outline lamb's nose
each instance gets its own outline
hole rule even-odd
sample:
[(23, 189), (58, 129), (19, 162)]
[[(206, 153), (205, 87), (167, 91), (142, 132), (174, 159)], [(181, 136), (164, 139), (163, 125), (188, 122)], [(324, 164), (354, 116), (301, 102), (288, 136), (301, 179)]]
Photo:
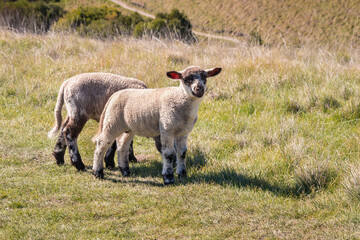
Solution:
[(203, 89), (203, 86), (199, 85), (197, 85), (195, 89), (197, 91), (203, 91), (204, 87)]

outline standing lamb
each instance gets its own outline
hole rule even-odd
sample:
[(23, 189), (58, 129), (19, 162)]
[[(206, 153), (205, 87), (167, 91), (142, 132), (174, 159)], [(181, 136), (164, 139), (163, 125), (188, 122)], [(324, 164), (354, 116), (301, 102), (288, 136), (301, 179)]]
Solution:
[(104, 178), (102, 156), (116, 138), (118, 146), (118, 163), (123, 176), (130, 175), (128, 154), (131, 141), (135, 135), (147, 137), (154, 137), (160, 135), (161, 143), (161, 153), (163, 160), (163, 166), (162, 173), (165, 184), (174, 184), (173, 162), (177, 160), (176, 172), (180, 179), (186, 177), (185, 157), (187, 149), (186, 143), (188, 136), (197, 120), (198, 110), (206, 89), (206, 78), (215, 76), (220, 73), (221, 68), (216, 68), (204, 70), (199, 67), (193, 66), (185, 69), (179, 72), (174, 71), (166, 72), (169, 78), (180, 80), (180, 86), (156, 89), (128, 89), (117, 92), (109, 99), (101, 116), (98, 134), (94, 138), (96, 145), (94, 156), (93, 170), (96, 177)]
[[(72, 164), (79, 170), (85, 170), (85, 166), (82, 161), (77, 145), (77, 138), (85, 124), (90, 119), (99, 121), (102, 112), (107, 101), (111, 95), (120, 90), (128, 88), (132, 88), (143, 89), (147, 88), (146, 84), (139, 80), (109, 73), (83, 73), (70, 78), (63, 83), (60, 88), (57, 101), (54, 112), (55, 118), (55, 127), (47, 134), (50, 138), (55, 137), (61, 127), (57, 142), (53, 151), (57, 164), (64, 164), (64, 156), (67, 146), (69, 149), (69, 153)], [(116, 148), (116, 143), (114, 143), (106, 154), (105, 161), (107, 167), (114, 167), (114, 155)], [(67, 111), (67, 117), (61, 125), (62, 119), (61, 111), (64, 101)], [(136, 161), (131, 148), (130, 155), (131, 160)], [(159, 138), (154, 138), (157, 144), (157, 148), (160, 149)]]

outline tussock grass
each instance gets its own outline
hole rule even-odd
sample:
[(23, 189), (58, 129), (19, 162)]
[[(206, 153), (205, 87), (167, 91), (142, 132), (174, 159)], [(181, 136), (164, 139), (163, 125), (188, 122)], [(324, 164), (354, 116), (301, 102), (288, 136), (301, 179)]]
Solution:
[(302, 166), (295, 167), (295, 175), (299, 186), (299, 190), (308, 194), (318, 190), (327, 188), (331, 184), (336, 180), (337, 176), (336, 171), (329, 166), (329, 161), (319, 160), (314, 160), (307, 163)]
[[(25, 239), (40, 238), (63, 239), (174, 238), (229, 239), (270, 238), (311, 239), (315, 237), (327, 239), (360, 238), (358, 200), (349, 201), (340, 181), (348, 176), (347, 167), (357, 162), (360, 156), (358, 119), (360, 62), (360, 52), (350, 50), (348, 63), (339, 63), (337, 54), (320, 49), (296, 48), (275, 48), (229, 44), (205, 41), (195, 45), (188, 45), (175, 41), (124, 39), (103, 41), (53, 33), (43, 36), (0, 31), (0, 238)], [(67, 154), (65, 166), (57, 166), (51, 154), (55, 142), (45, 136), (53, 124), (53, 112), (59, 87), (65, 79), (82, 72), (105, 71), (141, 79), (150, 87), (174, 86), (178, 84), (166, 78), (165, 71), (182, 69), (190, 65), (199, 65), (205, 68), (221, 65), (223, 72), (215, 79), (208, 79), (208, 90), (199, 111), (199, 119), (189, 137), (187, 163), (189, 179), (169, 187), (163, 187), (161, 175), (161, 159), (151, 139), (135, 137), (134, 149), (141, 162), (130, 166), (133, 175), (124, 179), (118, 170), (105, 170), (105, 180), (95, 180), (90, 171), (80, 173), (70, 166)], [(97, 131), (97, 123), (89, 121), (77, 142), (86, 167), (91, 169), (94, 147), (91, 138)], [(338, 108), (331, 105), (324, 112), (323, 99), (331, 97), (339, 103)], [(304, 180), (303, 187), (299, 188), (299, 176)], [(321, 165), (325, 155), (328, 165)]]
[(347, 177), (343, 183), (343, 185), (346, 191), (350, 197), (357, 201), (359, 201), (360, 199), (360, 169), (358, 165), (351, 165), (350, 167), (349, 165), (349, 169), (347, 172), (348, 176)]

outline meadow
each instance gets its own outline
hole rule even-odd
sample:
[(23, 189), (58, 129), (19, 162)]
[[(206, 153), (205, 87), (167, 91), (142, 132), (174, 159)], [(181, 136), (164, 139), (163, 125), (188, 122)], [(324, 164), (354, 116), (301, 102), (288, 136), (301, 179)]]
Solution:
[[(360, 147), (359, 143), (360, 95), (360, 52), (350, 47), (338, 51), (307, 47), (295, 48), (262, 46), (202, 40), (197, 44), (189, 45), (176, 41), (124, 38), (112, 40), (96, 40), (69, 34), (51, 33), (44, 35), (22, 34), (0, 30), (0, 239), (265, 239), (360, 239)], [(90, 140), (97, 130), (97, 122), (89, 121), (79, 138), (79, 148), (88, 171), (79, 173), (71, 164), (67, 153), (65, 166), (57, 166), (51, 154), (55, 141), (46, 137), (54, 122), (53, 113), (59, 87), (64, 80), (78, 73), (99, 71), (119, 74), (140, 79), (152, 88), (178, 85), (166, 77), (166, 71), (183, 69), (190, 65), (198, 65), (205, 68), (223, 67), (222, 74), (208, 81), (208, 90), (199, 111), (199, 119), (189, 137), (187, 161), (188, 179), (183, 182), (176, 181), (175, 186), (163, 186), (161, 174), (161, 158), (156, 150), (152, 139), (135, 137), (134, 150), (140, 162), (130, 165), (131, 177), (123, 178), (118, 170), (105, 170), (105, 180), (95, 179), (91, 172), (94, 145)]]

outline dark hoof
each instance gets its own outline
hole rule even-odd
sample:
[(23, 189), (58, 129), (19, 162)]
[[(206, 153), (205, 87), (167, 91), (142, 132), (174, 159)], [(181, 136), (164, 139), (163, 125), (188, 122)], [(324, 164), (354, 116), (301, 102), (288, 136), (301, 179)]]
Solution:
[(172, 174), (167, 174), (163, 175), (164, 184), (167, 185), (173, 184), (175, 183), (174, 174), (170, 173)]
[(78, 171), (86, 171), (85, 165), (81, 162), (76, 162), (74, 163), (73, 161), (73, 164), (76, 168)]
[(104, 173), (102, 168), (101, 170), (97, 171), (93, 171), (94, 174), (96, 178), (103, 179), (104, 177)]
[(105, 159), (105, 164), (106, 168), (110, 169), (114, 169), (115, 167), (115, 162), (113, 161), (109, 161)]
[(186, 170), (182, 170), (178, 175), (179, 180), (181, 181), (186, 179), (187, 175)]
[(129, 157), (129, 162), (134, 163), (138, 163), (138, 161), (136, 157), (132, 154), (130, 154)]
[(65, 152), (53, 152), (52, 154), (55, 158), (57, 165), (63, 165), (64, 163), (64, 156)]
[(123, 176), (125, 177), (130, 176), (130, 171), (128, 167), (126, 168), (120, 168), (120, 170)]

